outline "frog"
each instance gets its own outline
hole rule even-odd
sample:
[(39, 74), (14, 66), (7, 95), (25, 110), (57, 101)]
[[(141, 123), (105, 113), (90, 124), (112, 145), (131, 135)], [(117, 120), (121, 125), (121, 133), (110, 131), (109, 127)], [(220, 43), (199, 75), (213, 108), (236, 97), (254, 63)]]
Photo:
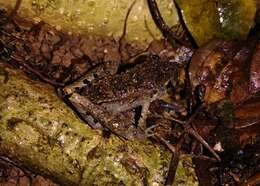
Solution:
[[(160, 98), (165, 92), (165, 87), (167, 83), (171, 82), (173, 83), (177, 81), (179, 69), (177, 64), (175, 62), (163, 61), (156, 55), (150, 55), (144, 62), (137, 64), (133, 67), (125, 71), (94, 78), (93, 72), (87, 74), (78, 81), (63, 88), (63, 92), (67, 99), (74, 107), (83, 119), (94, 128), (98, 128), (102, 126), (108, 129), (113, 133), (125, 139), (131, 140), (136, 139), (142, 140), (146, 139), (145, 128), (145, 120), (148, 113), (150, 104), (155, 100)], [(141, 108), (141, 115), (136, 123), (136, 117), (134, 111), (137, 108)]]

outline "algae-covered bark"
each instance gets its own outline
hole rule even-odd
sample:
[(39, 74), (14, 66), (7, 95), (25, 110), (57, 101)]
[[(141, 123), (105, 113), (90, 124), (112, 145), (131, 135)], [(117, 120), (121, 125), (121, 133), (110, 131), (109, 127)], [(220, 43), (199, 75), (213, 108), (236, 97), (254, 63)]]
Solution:
[[(104, 36), (112, 36), (118, 39), (122, 34), (126, 15), (129, 8), (134, 1), (135, 0), (77, 0), (73, 1), (69, 0), (22, 0), (21, 6), (18, 12), (18, 15), (24, 18), (37, 21), (42, 20), (60, 29), (83, 34), (96, 34)], [(147, 44), (155, 38), (152, 37), (160, 38), (161, 36), (160, 32), (156, 27), (150, 15), (146, 0), (136, 0), (134, 5), (129, 15), (127, 26), (126, 38), (130, 41), (138, 41), (143, 44)], [(165, 19), (170, 26), (176, 25), (178, 21), (178, 17), (172, 0), (158, 0), (159, 7)], [(0, 2), (1, 5), (10, 9), (14, 7), (16, 0), (11, 0), (9, 1), (4, 1)]]
[(113, 185), (121, 183), (128, 185), (141, 185), (144, 183), (161, 185), (167, 172), (169, 153), (162, 151), (156, 146), (148, 142), (136, 142), (124, 141), (114, 136), (108, 139), (104, 139), (99, 132), (91, 129), (84, 123), (80, 121), (70, 109), (57, 97), (53, 88), (42, 83), (30, 80), (24, 76), (21, 72), (1, 67), (0, 83), (0, 151), (1, 155), (7, 156), (22, 165), (38, 173), (51, 177), (60, 183), (70, 185), (100, 185), (109, 184)]

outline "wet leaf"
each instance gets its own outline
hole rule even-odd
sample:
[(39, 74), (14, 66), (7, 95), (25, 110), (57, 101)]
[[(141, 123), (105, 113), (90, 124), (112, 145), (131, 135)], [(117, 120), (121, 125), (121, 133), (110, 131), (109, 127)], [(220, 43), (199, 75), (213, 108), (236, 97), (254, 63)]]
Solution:
[(245, 119), (250, 117), (253, 118), (259, 118), (260, 120), (260, 97), (256, 97), (256, 98), (250, 100), (246, 102), (237, 108), (236, 107), (235, 113), (235, 117), (241, 119)]
[(200, 84), (206, 86), (205, 98), (205, 102), (208, 104), (214, 103), (226, 99), (230, 99), (231, 103), (237, 104), (247, 99), (248, 96), (250, 96), (249, 87), (249, 71), (251, 59), (255, 49), (256, 39), (252, 39), (248, 41), (243, 43), (225, 41), (221, 40), (215, 40), (202, 47), (196, 51), (192, 59), (190, 66), (190, 77), (193, 88)]
[(228, 90), (230, 90), (231, 86), (229, 81), (231, 73), (230, 68), (228, 63), (232, 58), (235, 54), (237, 50), (237, 43), (233, 42), (228, 42), (220, 40), (215, 40), (202, 47), (196, 51), (192, 59), (189, 70), (191, 82), (194, 89), (197, 85), (202, 84), (206, 86), (205, 99), (204, 97), (206, 103), (213, 103), (221, 100), (225, 98)]
[(206, 43), (212, 39), (218, 37), (218, 38), (235, 39), (245, 39), (253, 25), (256, 12), (256, 2), (253, 0), (219, 0), (215, 1), (195, 0), (186, 1), (184, 0), (176, 0), (181, 10), (183, 17), (185, 23), (191, 34), (199, 46)]
[[(106, 36), (113, 36), (117, 41), (122, 34), (122, 33), (126, 15), (128, 9), (135, 0), (79, 0), (75, 1), (65, 0), (25, 0), (27, 1), (22, 1), (21, 6), (18, 12), (18, 16), (37, 22), (41, 21), (41, 20), (59, 29), (65, 30), (71, 33), (92, 34)], [(157, 39), (161, 37), (160, 31), (158, 30), (151, 17), (147, 4), (145, 0), (136, 1), (136, 2), (131, 12), (130, 12), (127, 24), (126, 37), (129, 42), (138, 41), (146, 45), (152, 40), (154, 35)], [(159, 7), (165, 19), (170, 26), (174, 26), (178, 21), (178, 17), (172, 0), (158, 0)], [(9, 9), (13, 9), (16, 0), (11, 0), (7, 1), (1, 1), (0, 5)]]
[(235, 109), (234, 114), (234, 128), (239, 131), (240, 135), (240, 144), (243, 144), (254, 143), (254, 142), (259, 134), (260, 130), (260, 97), (258, 96), (259, 97), (255, 97), (250, 100), (245, 102)]

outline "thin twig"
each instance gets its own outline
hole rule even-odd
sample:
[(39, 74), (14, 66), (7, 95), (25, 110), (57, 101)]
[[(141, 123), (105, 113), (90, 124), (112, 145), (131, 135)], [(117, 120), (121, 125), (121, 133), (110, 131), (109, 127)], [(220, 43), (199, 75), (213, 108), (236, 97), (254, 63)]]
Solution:
[(125, 37), (127, 29), (127, 22), (130, 14), (132, 10), (132, 9), (134, 6), (136, 2), (136, 0), (134, 0), (128, 9), (126, 15), (124, 23), (123, 30), (122, 34), (119, 40), (119, 51), (120, 55), (122, 52), (122, 44), (123, 40)]
[(201, 137), (199, 133), (192, 128), (191, 124), (193, 121), (195, 117), (196, 117), (203, 107), (203, 105), (200, 105), (195, 111), (189, 119), (183, 126), (185, 131), (191, 135), (197, 140), (206, 148), (213, 154), (218, 161), (222, 161), (221, 160), (219, 156), (209, 144)]
[(27, 170), (26, 170), (22, 167), (20, 166), (15, 162), (9, 159), (8, 157), (0, 156), (0, 160), (12, 166), (19, 168), (27, 177), (31, 177), (30, 174), (31, 172)]
[(148, 6), (152, 17), (156, 25), (160, 30), (165, 38), (170, 42), (173, 47), (176, 45), (176, 42), (184, 46), (189, 47), (191, 47), (186, 44), (188, 43), (183, 42), (171, 29), (165, 22), (160, 13), (158, 6), (156, 2), (156, 0), (147, 0)]
[(23, 62), (19, 60), (15, 57), (13, 55), (9, 56), (16, 62), (27, 70), (31, 73), (36, 75), (41, 79), (46, 82), (57, 87), (62, 87), (66, 85), (63, 83), (58, 82), (50, 79), (51, 78), (48, 78), (45, 76), (40, 72), (36, 69), (33, 68), (29, 65), (24, 62)]
[(171, 117), (167, 115), (162, 115), (164, 116), (157, 114), (153, 114), (153, 117), (161, 119), (164, 119), (175, 122), (179, 124), (183, 124), (181, 125), (185, 124), (185, 121), (180, 120), (173, 117)]
[(16, 16), (19, 9), (21, 5), (22, 1), (23, 0), (16, 0), (16, 2), (15, 6), (11, 12), (10, 14), (10, 18), (12, 19)]
[(260, 117), (257, 118), (252, 120), (248, 122), (246, 122), (242, 124), (241, 124), (238, 126), (234, 126), (234, 129), (241, 129), (253, 126), (254, 125), (260, 123)]
[(174, 154), (176, 153), (176, 147), (175, 147), (166, 140), (159, 135), (155, 133), (154, 136), (157, 138), (167, 146), (170, 151)]
[(189, 127), (190, 128), (185, 128), (185, 131), (191, 135), (197, 140), (207, 149), (211, 152), (216, 159), (220, 162), (221, 160), (219, 156), (214, 150), (201, 136), (193, 129)]
[(194, 158), (206, 161), (219, 162), (214, 158), (213, 158), (203, 155), (198, 155), (190, 154), (191, 157)]
[(15, 35), (8, 33), (1, 29), (0, 32), (5, 35), (9, 37), (11, 37), (18, 40), (24, 41), (24, 39)]
[(144, 24), (146, 29), (153, 39), (154, 40), (156, 40), (156, 38), (149, 27), (146, 17), (144, 19)]
[(194, 120), (195, 116), (196, 117), (203, 107), (203, 105), (200, 105), (191, 116), (186, 122), (184, 121), (179, 120), (174, 118), (157, 115), (155, 115), (155, 117), (167, 119), (171, 121), (173, 121), (177, 123), (182, 124), (183, 127), (185, 131), (186, 132), (191, 135), (197, 140), (207, 149), (211, 152), (218, 161), (222, 161), (221, 160), (219, 156), (214, 150), (200, 135), (197, 131), (193, 129), (191, 124)]
[(165, 183), (164, 185), (167, 186), (172, 186), (174, 182), (177, 168), (178, 167), (179, 159), (179, 153), (176, 152), (175, 154), (172, 154), (172, 156), (170, 164), (168, 171), (168, 172)]
[(180, 157), (180, 150), (182, 145), (184, 141), (184, 136), (181, 136), (180, 140), (176, 146), (175, 148), (176, 150), (174, 154), (172, 154), (172, 156), (170, 164), (168, 171), (167, 178), (166, 176), (165, 186), (172, 186), (174, 182), (177, 169)]

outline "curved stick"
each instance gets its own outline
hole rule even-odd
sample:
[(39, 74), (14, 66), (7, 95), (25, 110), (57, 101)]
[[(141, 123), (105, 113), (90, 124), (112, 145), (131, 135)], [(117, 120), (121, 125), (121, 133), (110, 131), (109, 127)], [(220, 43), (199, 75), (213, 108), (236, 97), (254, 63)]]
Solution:
[(189, 47), (191, 47), (186, 44), (188, 43), (183, 42), (171, 29), (165, 22), (160, 13), (159, 9), (157, 5), (156, 0), (147, 0), (148, 6), (152, 17), (156, 25), (160, 30), (165, 38), (174, 46), (178, 43), (184, 46)]
[(21, 5), (22, 1), (23, 0), (16, 0), (16, 3), (14, 9), (11, 11), (10, 16), (12, 18), (14, 18), (16, 16), (19, 9)]

